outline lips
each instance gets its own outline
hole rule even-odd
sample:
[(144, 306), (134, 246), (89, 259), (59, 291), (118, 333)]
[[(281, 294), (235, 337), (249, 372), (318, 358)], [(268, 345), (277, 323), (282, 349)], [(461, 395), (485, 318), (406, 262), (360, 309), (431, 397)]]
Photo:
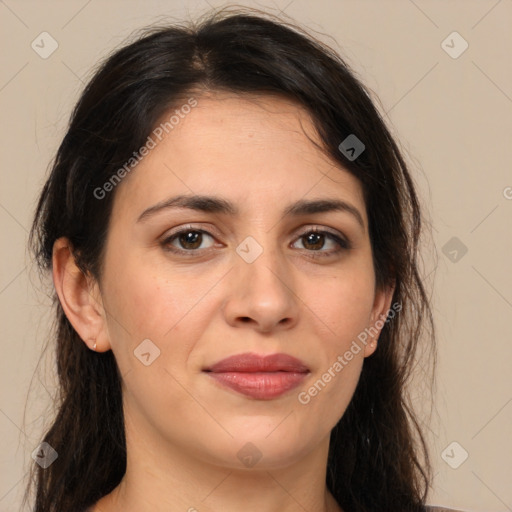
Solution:
[(206, 374), (223, 387), (229, 388), (243, 395), (256, 399), (268, 400), (280, 396), (298, 386), (310, 372), (309, 368), (298, 359), (283, 353), (261, 356), (250, 353), (245, 353), (226, 358), (203, 370)]
[(302, 373), (309, 372), (309, 368), (296, 358), (283, 353), (279, 353), (266, 356), (261, 356), (250, 353), (245, 353), (225, 358), (212, 366), (205, 369), (205, 371), (210, 371), (215, 373), (228, 372), (243, 372), (247, 373), (258, 372), (275, 372), (280, 371)]

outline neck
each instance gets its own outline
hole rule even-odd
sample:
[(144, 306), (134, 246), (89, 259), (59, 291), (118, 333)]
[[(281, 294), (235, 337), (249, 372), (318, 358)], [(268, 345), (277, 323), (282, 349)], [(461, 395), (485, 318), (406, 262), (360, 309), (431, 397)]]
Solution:
[(111, 493), (101, 499), (93, 508), (92, 512), (112, 512), (121, 510), (128, 512), (212, 512), (221, 510), (225, 512), (262, 512), (295, 512), (299, 511), (318, 512), (342, 512), (340, 508), (326, 487), (326, 466), (328, 451), (329, 436), (298, 459), (286, 466), (272, 467), (264, 465), (264, 458), (252, 468), (226, 467), (196, 457), (167, 441), (146, 436), (135, 435), (140, 430), (127, 423), (126, 428), (127, 456), (127, 469), (122, 481)]

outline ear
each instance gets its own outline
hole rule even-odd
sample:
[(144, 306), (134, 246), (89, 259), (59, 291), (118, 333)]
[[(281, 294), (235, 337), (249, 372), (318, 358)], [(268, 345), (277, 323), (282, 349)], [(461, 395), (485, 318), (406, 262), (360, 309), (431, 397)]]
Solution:
[(54, 242), (52, 258), (52, 269), (54, 285), (61, 305), (67, 318), (81, 338), (91, 350), (105, 351), (110, 349), (110, 344), (105, 316), (99, 287), (95, 279), (89, 275), (85, 275), (77, 266), (74, 258), (69, 240), (65, 238), (60, 238)]
[[(373, 354), (377, 347), (378, 339), (388, 317), (388, 313), (390, 312), (393, 296), (395, 289), (395, 285), (394, 283), (390, 286), (376, 290), (374, 302), (370, 318), (370, 324), (368, 328), (368, 335), (364, 356), (367, 357)], [(401, 310), (401, 304), (399, 309), (397, 311)]]

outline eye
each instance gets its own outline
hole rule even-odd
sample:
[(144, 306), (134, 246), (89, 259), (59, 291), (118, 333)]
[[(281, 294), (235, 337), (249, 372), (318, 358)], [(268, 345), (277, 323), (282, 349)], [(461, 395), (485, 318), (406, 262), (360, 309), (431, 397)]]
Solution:
[[(314, 228), (315, 229), (310, 229), (302, 234), (295, 243), (302, 241), (303, 248), (309, 252), (315, 252), (318, 254), (311, 254), (311, 256), (316, 257), (329, 256), (350, 248), (350, 243), (346, 240), (336, 234), (327, 231)], [(327, 250), (320, 250), (325, 247), (326, 241), (330, 242), (331, 248)]]
[(214, 241), (214, 238), (207, 231), (191, 227), (187, 227), (187, 228), (179, 230), (163, 240), (162, 244), (166, 250), (182, 254), (197, 252), (201, 249), (207, 249), (213, 246), (213, 244), (207, 247), (201, 246), (207, 237)]

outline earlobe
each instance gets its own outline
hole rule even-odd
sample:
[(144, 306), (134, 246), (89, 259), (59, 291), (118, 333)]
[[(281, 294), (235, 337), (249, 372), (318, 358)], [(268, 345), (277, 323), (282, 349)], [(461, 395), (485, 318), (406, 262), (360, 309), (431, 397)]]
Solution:
[(368, 342), (365, 348), (365, 357), (372, 355), (376, 350), (380, 334), (386, 322), (395, 290), (395, 284), (376, 291), (375, 298), (370, 320), (370, 325), (368, 329)]
[(54, 242), (52, 258), (52, 273), (54, 285), (61, 305), (67, 318), (78, 334), (91, 350), (104, 351), (110, 348), (101, 297), (96, 281), (90, 276), (86, 276), (76, 264), (72, 251), (72, 247), (68, 239), (60, 238)]

